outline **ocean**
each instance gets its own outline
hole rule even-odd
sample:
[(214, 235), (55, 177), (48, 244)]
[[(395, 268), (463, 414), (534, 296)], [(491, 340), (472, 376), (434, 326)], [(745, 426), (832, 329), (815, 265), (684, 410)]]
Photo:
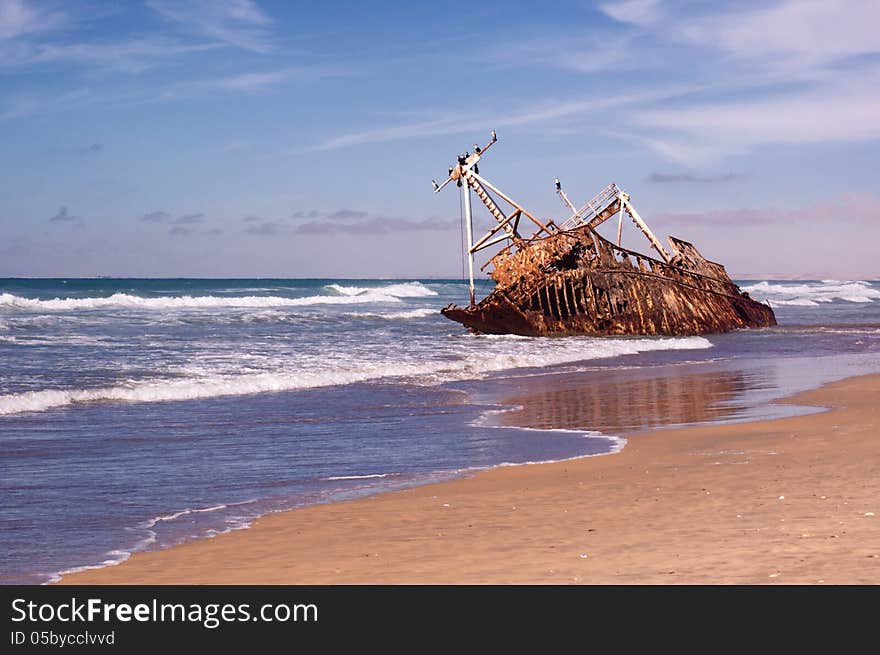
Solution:
[(738, 281), (743, 289), (774, 306), (779, 327), (700, 337), (662, 338), (532, 338), (470, 335), (438, 313), (445, 304), (467, 302), (467, 285), (459, 280), (103, 279), (0, 279), (0, 583), (46, 583), (63, 572), (118, 563), (138, 551), (160, 548), (247, 527), (256, 517), (273, 512), (456, 477), (491, 467), (612, 453), (625, 445), (622, 435), (663, 426), (772, 417), (811, 410), (771, 402), (789, 394), (851, 375), (880, 371), (880, 283), (864, 281)]

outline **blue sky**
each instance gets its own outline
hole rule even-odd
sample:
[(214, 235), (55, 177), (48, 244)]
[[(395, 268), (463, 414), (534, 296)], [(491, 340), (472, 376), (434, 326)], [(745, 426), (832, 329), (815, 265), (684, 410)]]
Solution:
[[(266, 0), (149, 0), (138, 2), (0, 0), (0, 276), (456, 276), (461, 273), (459, 198), (454, 188), (432, 195), (430, 179), (441, 179), (455, 156), (497, 129), (500, 141), (481, 165), (481, 173), (542, 217), (566, 217), (552, 185), (558, 175), (577, 205), (613, 180), (623, 187), (654, 231), (688, 239), (737, 276), (880, 277), (880, 35), (880, 3), (861, 0), (784, 0), (726, 3), (677, 0), (529, 3), (273, 2)], [(482, 212), (479, 230), (492, 219)]]

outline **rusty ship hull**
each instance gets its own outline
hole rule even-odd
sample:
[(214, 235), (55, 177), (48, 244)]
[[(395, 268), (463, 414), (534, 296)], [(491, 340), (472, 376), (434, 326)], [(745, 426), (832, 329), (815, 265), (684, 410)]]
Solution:
[[(695, 335), (777, 325), (770, 306), (751, 299), (732, 282), (719, 264), (704, 260), (704, 273), (666, 263), (639, 253), (620, 248), (584, 227), (570, 232), (555, 234), (519, 252), (494, 273), (497, 287), (474, 307), (449, 306), (441, 311), (444, 316), (460, 323), (475, 333), (535, 336), (592, 335)], [(682, 248), (689, 247), (692, 258), (698, 254), (691, 244), (674, 239)]]
[[(435, 193), (453, 181), (462, 189), (467, 234), (470, 277), (470, 305), (463, 307), (449, 304), (441, 313), (476, 333), (534, 336), (594, 335), (695, 335), (726, 332), (734, 329), (770, 327), (777, 324), (771, 306), (754, 300), (731, 280), (722, 264), (705, 259), (692, 243), (670, 236), (664, 246), (635, 209), (628, 194), (612, 182), (579, 209), (572, 204), (556, 179), (556, 190), (573, 214), (559, 226), (551, 219), (540, 220), (479, 174), (477, 164), (497, 139), (493, 131), (491, 143), (459, 157), (457, 166), (449, 168), (449, 178), (441, 185), (434, 183)], [(477, 304), (474, 294), (474, 254), (494, 244), (507, 244), (485, 263), (495, 283), (494, 290)], [(472, 236), (471, 193), (475, 194), (497, 223), (476, 243)], [(624, 218), (629, 218), (647, 239), (653, 251), (652, 256), (620, 246)], [(602, 236), (596, 229), (618, 215), (617, 244)], [(519, 228), (524, 217), (538, 228), (531, 237), (524, 237)], [(502, 202), (511, 208), (504, 212)]]

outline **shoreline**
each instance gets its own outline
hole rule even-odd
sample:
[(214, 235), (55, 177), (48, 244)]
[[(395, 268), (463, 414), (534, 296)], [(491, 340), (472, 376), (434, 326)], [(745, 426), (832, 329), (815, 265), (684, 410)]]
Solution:
[(867, 375), (834, 382), (775, 403), (832, 408), (824, 411), (759, 421), (662, 428), (625, 435), (628, 445), (612, 457), (586, 456), (559, 462), (496, 467), (462, 478), (262, 516), (247, 528), (161, 550), (136, 553), (120, 564), (63, 575), (60, 584), (352, 584), (475, 583), (878, 583), (880, 574), (880, 457), (873, 451), (880, 432), (874, 400), (880, 390), (880, 375)]

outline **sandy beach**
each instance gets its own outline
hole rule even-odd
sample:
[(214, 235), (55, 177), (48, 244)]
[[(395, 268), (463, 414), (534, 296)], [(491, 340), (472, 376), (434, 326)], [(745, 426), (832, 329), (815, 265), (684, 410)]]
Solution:
[(775, 420), (654, 430), (633, 435), (620, 453), (556, 463), (497, 468), (466, 478), (350, 501), (306, 508), (263, 517), (250, 528), (156, 552), (139, 553), (120, 565), (64, 576), (62, 584), (365, 584), (457, 583), (596, 584), (765, 584), (875, 584), (880, 582), (880, 375), (851, 378), (790, 398), (786, 402), (832, 409), (818, 413)]

